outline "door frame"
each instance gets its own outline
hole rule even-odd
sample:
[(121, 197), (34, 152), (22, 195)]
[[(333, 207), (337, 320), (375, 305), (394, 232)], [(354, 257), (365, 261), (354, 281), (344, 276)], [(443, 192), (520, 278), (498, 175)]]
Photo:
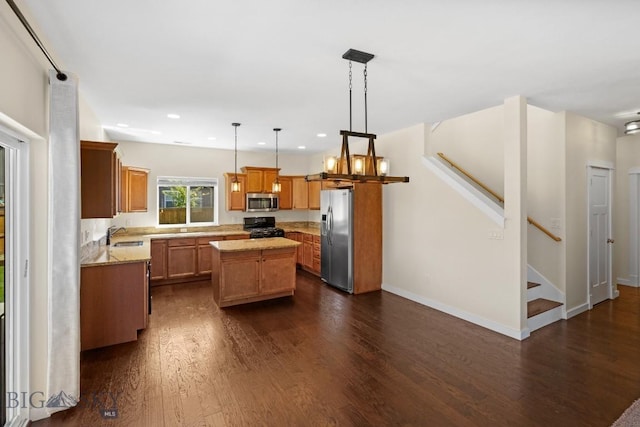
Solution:
[[(591, 291), (590, 262), (591, 236), (590, 230), (591, 228), (591, 220), (590, 209), (591, 203), (590, 180), (591, 173), (593, 169), (606, 170), (608, 175), (608, 222), (607, 226), (609, 239), (613, 237), (613, 220), (612, 216), (613, 202), (613, 172), (614, 168), (613, 163), (605, 161), (589, 161), (587, 164), (587, 232), (587, 282), (586, 284), (587, 288), (588, 310), (592, 309)], [(608, 285), (608, 298), (612, 299), (618, 296), (618, 292), (613, 290), (613, 249), (612, 244), (607, 244), (607, 251), (608, 275), (607, 279)]]
[(30, 236), (29, 191), (29, 139), (23, 134), (2, 125), (3, 121), (0, 116), (0, 142), (5, 148), (5, 176), (12, 178), (6, 180), (5, 195), (11, 202), (5, 210), (5, 249), (5, 266), (10, 266), (5, 271), (6, 353), (7, 392), (17, 393), (16, 408), (8, 407), (6, 413), (8, 426), (23, 426), (28, 423), (30, 416), (29, 402), (23, 401), (23, 397), (30, 396), (30, 325), (29, 318), (30, 296), (29, 290), (30, 286), (29, 245)]
[(629, 202), (630, 207), (629, 214), (629, 234), (630, 238), (629, 245), (629, 283), (624, 283), (634, 287), (640, 287), (640, 197), (640, 167), (635, 167), (629, 170)]

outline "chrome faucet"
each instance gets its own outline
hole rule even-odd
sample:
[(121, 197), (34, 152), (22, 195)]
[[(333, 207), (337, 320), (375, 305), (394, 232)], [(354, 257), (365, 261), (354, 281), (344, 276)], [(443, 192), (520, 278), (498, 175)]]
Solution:
[(111, 237), (119, 231), (124, 230), (122, 231), (126, 231), (126, 227), (120, 227), (112, 226), (107, 229), (106, 236), (106, 246), (110, 245), (111, 241)]

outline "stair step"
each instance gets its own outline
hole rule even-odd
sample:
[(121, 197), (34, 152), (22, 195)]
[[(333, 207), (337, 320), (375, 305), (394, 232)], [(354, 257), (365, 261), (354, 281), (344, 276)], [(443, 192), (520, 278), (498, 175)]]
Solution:
[(541, 286), (541, 284), (539, 283), (532, 282), (528, 281), (527, 285), (527, 289), (529, 289)]
[(553, 309), (557, 307), (562, 305), (562, 303), (555, 301), (548, 300), (543, 298), (539, 298), (532, 301), (529, 301), (527, 305), (527, 317), (530, 318), (537, 315)]

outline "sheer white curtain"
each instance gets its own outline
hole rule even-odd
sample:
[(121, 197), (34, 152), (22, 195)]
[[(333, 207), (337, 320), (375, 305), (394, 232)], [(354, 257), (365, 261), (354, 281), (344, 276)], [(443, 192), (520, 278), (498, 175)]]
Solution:
[(49, 243), (48, 332), (48, 361), (47, 406), (50, 414), (76, 404), (80, 391), (80, 271), (79, 253), (80, 233), (80, 156), (78, 122), (78, 94), (76, 77), (69, 74), (67, 80), (63, 81), (58, 80), (55, 71), (50, 71), (49, 77), (50, 85), (49, 183)]

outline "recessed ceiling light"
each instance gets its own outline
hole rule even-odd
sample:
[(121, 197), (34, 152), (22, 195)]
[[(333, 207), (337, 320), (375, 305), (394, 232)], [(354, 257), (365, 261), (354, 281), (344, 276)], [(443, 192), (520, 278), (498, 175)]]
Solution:
[(208, 137), (207, 139), (212, 141), (217, 139), (215, 138), (217, 137)]
[(118, 123), (117, 126), (120, 127), (126, 128), (129, 126), (126, 124), (122, 123)]
[(174, 144), (187, 145), (192, 145), (191, 142), (179, 141), (174, 141), (173, 140)]
[(302, 146), (298, 146), (297, 148), (302, 150), (306, 149), (306, 146), (300, 145)]
[(323, 138), (327, 136), (327, 134), (325, 133), (319, 133), (318, 132), (317, 137)]
[(172, 113), (168, 114), (167, 113), (167, 117), (173, 119), (179, 119), (180, 117), (180, 115)]
[(260, 145), (265, 145), (266, 143), (261, 141), (256, 144)]

